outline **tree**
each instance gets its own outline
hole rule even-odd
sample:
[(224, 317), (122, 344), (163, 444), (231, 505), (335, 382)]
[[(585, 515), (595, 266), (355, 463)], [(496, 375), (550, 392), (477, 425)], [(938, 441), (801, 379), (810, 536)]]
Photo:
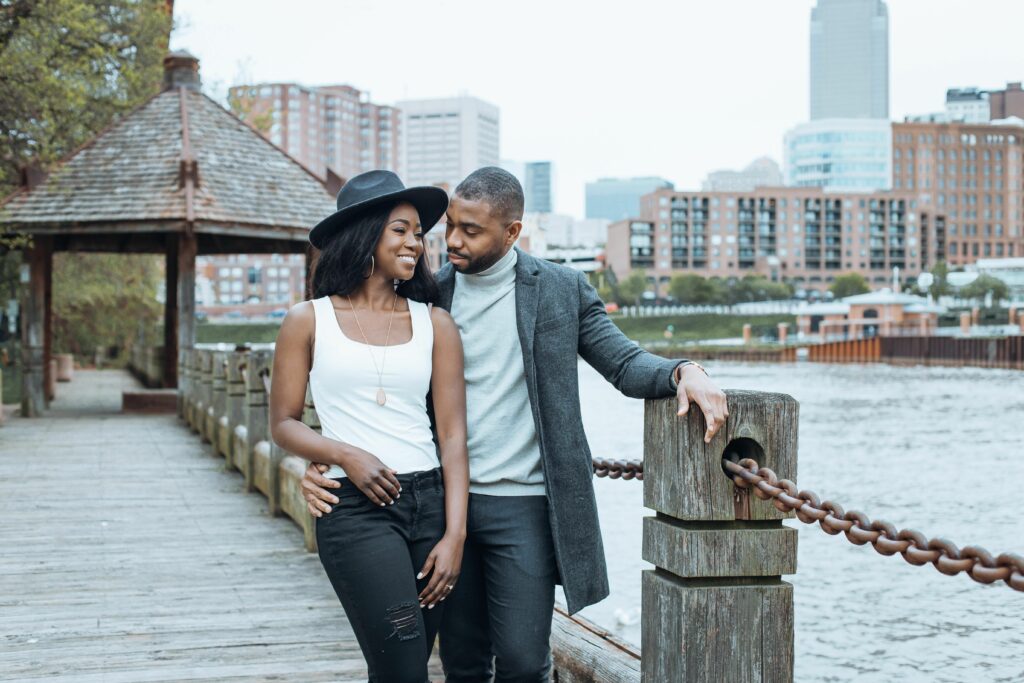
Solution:
[(271, 108), (258, 108), (259, 100), (249, 95), (244, 87), (230, 93), (227, 99), (230, 111), (236, 116), (246, 122), (256, 130), (266, 137), (270, 133), (273, 123), (273, 112)]
[(647, 288), (647, 278), (644, 270), (634, 270), (628, 277), (618, 283), (619, 299), (618, 303), (621, 305), (635, 305), (643, 293)]
[(856, 295), (870, 292), (870, 288), (865, 277), (858, 273), (847, 273), (836, 277), (835, 281), (829, 286), (829, 291), (833, 294), (836, 299), (840, 299)]
[(158, 91), (171, 23), (165, 0), (3, 0), (0, 4), (0, 195), (5, 195), (18, 183), (22, 166), (38, 163), (44, 170), (88, 140), (120, 114), (125, 113)]
[(1007, 284), (999, 278), (985, 274), (981, 274), (974, 280), (960, 289), (959, 296), (968, 299), (984, 300), (988, 294), (991, 294), (994, 303), (1009, 297), (1009, 289)]
[(721, 284), (715, 280), (708, 279), (696, 274), (683, 274), (672, 277), (669, 286), (669, 293), (680, 303), (684, 304), (697, 305), (719, 303), (722, 291)]
[(54, 256), (53, 281), (53, 323), (55, 351), (90, 356), (97, 347), (115, 346), (121, 349), (130, 348), (141, 330), (150, 341), (163, 338), (157, 336), (156, 329), (161, 320), (163, 308), (156, 298), (158, 288), (163, 279), (162, 257), (151, 255), (129, 255), (74, 253), (59, 253)]
[(775, 300), (782, 300), (791, 298), (793, 291), (789, 284), (773, 282), (764, 276), (756, 275), (747, 275), (732, 284), (727, 290), (725, 297), (725, 301), (730, 304), (758, 301)]
[(948, 277), (949, 269), (948, 264), (943, 260), (939, 260), (932, 268), (930, 272), (933, 276), (933, 281), (929, 289), (931, 295), (936, 301), (940, 297), (951, 293), (952, 289), (948, 282)]

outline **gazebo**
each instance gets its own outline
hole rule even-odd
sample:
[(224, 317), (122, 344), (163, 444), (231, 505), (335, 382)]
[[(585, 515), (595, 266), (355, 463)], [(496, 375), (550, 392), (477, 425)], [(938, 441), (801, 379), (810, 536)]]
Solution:
[(106, 129), (42, 178), (26, 172), (23, 185), (0, 206), (0, 227), (32, 237), (32, 245), (24, 253), (28, 274), (28, 294), (22, 309), (23, 416), (38, 416), (47, 405), (44, 389), (51, 355), (51, 287), (53, 254), (58, 251), (76, 251), (166, 254), (166, 298), (164, 324), (164, 386), (177, 387), (178, 350), (195, 344), (195, 279), (196, 255), (235, 253), (305, 253), (307, 282), (312, 256), (307, 238), (310, 227), (334, 210), (333, 197), (320, 179), (201, 91), (198, 60), (186, 52), (174, 52), (165, 57), (163, 90)]

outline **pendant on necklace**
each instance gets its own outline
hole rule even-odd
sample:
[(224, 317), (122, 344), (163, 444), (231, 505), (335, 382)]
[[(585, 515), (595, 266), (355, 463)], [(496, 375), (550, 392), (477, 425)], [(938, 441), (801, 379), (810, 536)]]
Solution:
[(381, 386), (377, 391), (376, 398), (376, 402), (381, 406), (385, 406), (387, 397), (384, 390)]

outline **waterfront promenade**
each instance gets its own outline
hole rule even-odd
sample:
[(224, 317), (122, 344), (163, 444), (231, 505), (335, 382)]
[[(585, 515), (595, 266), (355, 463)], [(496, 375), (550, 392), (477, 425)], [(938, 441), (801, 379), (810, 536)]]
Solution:
[(121, 388), (136, 385), (128, 374), (118, 371), (78, 371), (73, 382), (59, 386), (58, 399), (44, 417), (30, 420), (13, 417), (0, 431), (0, 679), (6, 681), (59, 681), (121, 683), (152, 681), (365, 681), (365, 670), (356, 641), (315, 554), (305, 552), (302, 535), (288, 518), (268, 518), (264, 496), (243, 493), (240, 474), (224, 470), (224, 458), (214, 458), (175, 415), (130, 415), (120, 413)]

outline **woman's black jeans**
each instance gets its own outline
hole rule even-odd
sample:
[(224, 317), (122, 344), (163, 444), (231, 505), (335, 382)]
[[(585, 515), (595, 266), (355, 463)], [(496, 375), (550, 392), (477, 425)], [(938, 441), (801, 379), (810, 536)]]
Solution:
[(444, 495), (440, 469), (397, 475), (403, 490), (396, 502), (385, 507), (374, 504), (346, 478), (340, 479), (342, 487), (333, 491), (340, 501), (315, 524), (320, 559), (349, 619), (367, 663), (370, 683), (424, 683), (428, 682), (427, 663), (439, 626), (442, 604), (432, 609), (419, 608), (418, 595), (431, 578), (415, 579), (428, 555), (445, 531)]

